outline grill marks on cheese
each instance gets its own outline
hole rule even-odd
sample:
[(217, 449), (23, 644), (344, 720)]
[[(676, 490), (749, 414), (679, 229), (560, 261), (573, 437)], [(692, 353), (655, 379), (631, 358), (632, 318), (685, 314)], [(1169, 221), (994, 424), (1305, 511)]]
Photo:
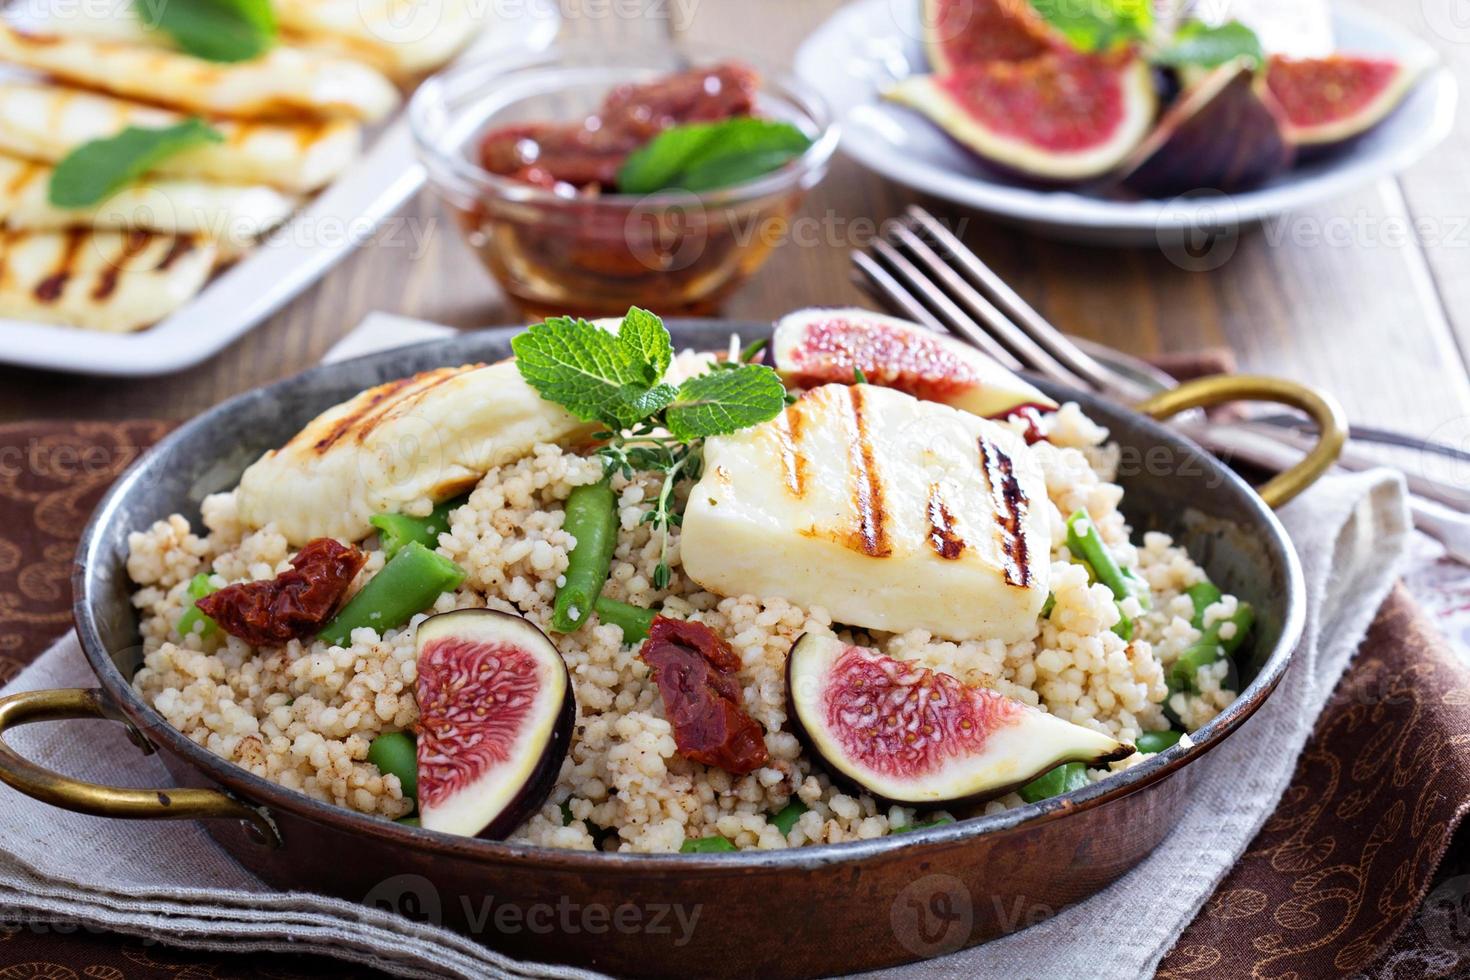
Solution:
[(1024, 526), (1029, 501), (1016, 476), (1013, 460), (1002, 450), (982, 437), (977, 442), (990, 489), (1001, 554), (1006, 556), (1005, 571), (1007, 583), (1025, 588), (1031, 581), (1031, 566)]
[(0, 231), (0, 317), (79, 326), (110, 332), (132, 331), (154, 322), (195, 294), (214, 264), (217, 247), (192, 235), (73, 228), (63, 231)]
[[(881, 474), (875, 460), (864, 392), (861, 386), (846, 387), (845, 403), (848, 434), (848, 472), (853, 518), (851, 525), (836, 534), (850, 549), (877, 559), (892, 555), (887, 501)], [(976, 443), (992, 504), (999, 552), (1005, 556), (1005, 579), (1011, 585), (1025, 589), (1032, 581), (1031, 563), (1024, 525), (1031, 502), (1016, 476), (1014, 461), (997, 445), (981, 436)], [(778, 444), (786, 488), (797, 501), (806, 497), (808, 464), (801, 437), (805, 424), (805, 400), (791, 406), (771, 424), (772, 435)], [(968, 545), (945, 499), (942, 483), (931, 484), (926, 507), (930, 547), (944, 560), (958, 560)], [(813, 526), (807, 533), (818, 537), (822, 532)]]
[(272, 523), (295, 546), (320, 536), (358, 542), (372, 532), (369, 518), (378, 513), (396, 513), (452, 497), (474, 486), (489, 469), (531, 454), (539, 443), (573, 445), (585, 442), (600, 425), (580, 421), (558, 405), (544, 400), (525, 383), (513, 362), (442, 367), (372, 387), (318, 415), (280, 449), (268, 452), (243, 473), (238, 492), (240, 518), (253, 529)]
[(970, 414), (879, 386), (834, 384), (814, 388), (774, 420), (741, 432), (705, 440), (705, 474), (690, 494), (682, 526), (681, 555), (685, 575), (721, 596), (783, 597), (799, 605), (823, 607), (838, 624), (892, 632), (921, 629), (946, 639), (996, 638), (1010, 642), (1034, 635), (1048, 588), (1050, 527), (1045, 511), (1030, 502), (1046, 499), (1042, 470), (1021, 439), (1003, 427)]
[(863, 393), (859, 386), (848, 387), (850, 410), (848, 424), (850, 429), (849, 450), (849, 471), (856, 524), (854, 529), (859, 550), (871, 557), (880, 558), (892, 555), (892, 548), (888, 536), (882, 481), (875, 463), (871, 436), (867, 428)]

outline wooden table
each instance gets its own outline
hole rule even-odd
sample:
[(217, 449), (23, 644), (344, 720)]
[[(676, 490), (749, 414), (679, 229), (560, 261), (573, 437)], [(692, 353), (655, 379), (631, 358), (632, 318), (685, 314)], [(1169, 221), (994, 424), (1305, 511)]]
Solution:
[[(1470, 348), (1470, 185), (1463, 168), (1470, 126), (1462, 125), (1448, 144), (1405, 174), (1242, 234), (1230, 259), (1213, 272), (1186, 271), (1157, 250), (1110, 250), (1046, 241), (937, 202), (925, 202), (950, 223), (968, 219), (967, 240), (1046, 315), (1070, 331), (1140, 354), (1227, 344), (1246, 368), (1315, 382), (1337, 393), (1355, 418), (1418, 433), (1463, 438), (1470, 434), (1470, 382), (1464, 353)], [(437, 202), (425, 192), (404, 208), (386, 231), (274, 318), (206, 363), (167, 378), (132, 380), (84, 379), (0, 368), (0, 419), (47, 417), (188, 417), (238, 392), (304, 369), (371, 310), (389, 310), (468, 328), (516, 321), (516, 313), (468, 250)], [(730, 315), (769, 319), (798, 306), (866, 303), (848, 279), (847, 250), (875, 225), (916, 197), (839, 158), (824, 184), (808, 197), (801, 216), (819, 243), (788, 243), (728, 306)], [(799, 42), (840, 4), (838, 0), (639, 0), (651, 14), (641, 18), (619, 17), (637, 6), (590, 0), (563, 0), (568, 32), (628, 45), (669, 32), (699, 42), (751, 46), (766, 58), (787, 61)], [(1423, 19), (1434, 6), (1373, 0), (1374, 6), (1437, 45), (1445, 59), (1470, 81), (1470, 34), (1443, 17), (1442, 35)], [(1423, 226), (1422, 241), (1404, 232)]]

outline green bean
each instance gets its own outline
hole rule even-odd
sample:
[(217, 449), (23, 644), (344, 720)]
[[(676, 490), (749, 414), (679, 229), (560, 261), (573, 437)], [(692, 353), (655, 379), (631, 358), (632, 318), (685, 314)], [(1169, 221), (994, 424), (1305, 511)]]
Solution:
[(353, 629), (371, 627), (380, 637), (389, 630), (403, 626), (416, 614), (432, 606), (441, 593), (454, 589), (463, 581), (466, 573), (455, 563), (415, 541), (404, 546), (337, 614), (321, 631), (318, 638), (333, 646), (347, 646)]
[(690, 854), (699, 853), (715, 853), (734, 852), (738, 849), (725, 837), (719, 836), (694, 839), (685, 839), (681, 845), (680, 853)]
[(559, 808), (561, 813), (563, 826), (570, 825), (575, 819), (572, 812), (569, 801), (561, 803)]
[(926, 829), (956, 822), (952, 817), (939, 817), (933, 820), (923, 823), (917, 823), (891, 828), (890, 834), (898, 834)]
[(1206, 610), (1223, 597), (1220, 589), (1207, 579), (1189, 587), (1186, 592), (1193, 604), (1194, 613), (1192, 619), (1192, 625), (1197, 629), (1203, 629), (1203, 621)]
[(367, 757), (385, 775), (391, 774), (398, 777), (404, 797), (417, 798), (417, 764), (416, 741), (413, 735), (405, 732), (388, 732), (376, 736), (370, 744)]
[(1085, 510), (1078, 510), (1069, 517), (1067, 523), (1067, 545), (1072, 555), (1085, 561), (1089, 564), (1097, 578), (1112, 591), (1115, 599), (1122, 600), (1133, 594), (1121, 569), (1102, 541), (1093, 523)]
[[(1238, 650), (1254, 623), (1254, 611), (1249, 603), (1238, 602), (1235, 612), (1231, 616), (1216, 620), (1208, 627), (1202, 629), (1200, 637), (1180, 654), (1169, 670), (1167, 679), (1171, 695), (1180, 691), (1198, 691), (1196, 675), (1200, 668), (1211, 665), (1234, 654)], [(1226, 623), (1235, 627), (1228, 641), (1220, 636)], [(1205, 604), (1207, 609), (1213, 602)]]
[(1089, 784), (1085, 764), (1077, 762), (1060, 765), (1018, 789), (1019, 795), (1027, 802), (1033, 803), (1082, 788)]
[(412, 827), (421, 827), (420, 817), (414, 816), (406, 816), (397, 819), (395, 823), (405, 826)]
[(1135, 741), (1135, 746), (1139, 753), (1150, 754), (1159, 753), (1178, 743), (1184, 733), (1180, 731), (1172, 730), (1152, 731), (1144, 732)]
[(1056, 598), (1054, 592), (1049, 592), (1040, 613), (1040, 618), (1049, 618), (1056, 604)]
[(638, 643), (647, 638), (653, 621), (657, 614), (655, 611), (604, 597), (600, 596), (595, 600), (594, 608), (600, 620), (604, 623), (619, 626), (622, 631), (624, 644)]
[(370, 518), (370, 524), (378, 529), (381, 548), (390, 560), (399, 550), (415, 540), (431, 550), (437, 548), (439, 535), (449, 530), (449, 513), (468, 502), (468, 494), (439, 503), (425, 518), (393, 513), (377, 514)]
[(1147, 610), (1152, 609), (1152, 602), (1148, 584), (1131, 568), (1121, 565), (1120, 570), (1130, 593), (1136, 598), (1142, 609)]
[[(1102, 582), (1113, 594), (1117, 603), (1136, 593), (1130, 582), (1137, 580), (1124, 573), (1104, 544), (1086, 511), (1079, 509), (1067, 519), (1067, 546), (1073, 557), (1088, 567), (1091, 579)], [(1119, 607), (1120, 619), (1111, 630), (1126, 641), (1131, 641), (1134, 631), (1131, 617)]]
[(614, 494), (607, 481), (576, 487), (566, 501), (564, 529), (576, 538), (562, 585), (556, 592), (551, 627), (556, 632), (569, 633), (581, 628), (606, 583), (617, 537), (618, 525)]
[(196, 625), (203, 622), (203, 627), (199, 631), (200, 637), (208, 637), (217, 632), (218, 628), (214, 620), (196, 607), (195, 602), (218, 590), (211, 583), (211, 572), (202, 572), (192, 578), (187, 588), (187, 592), (190, 602), (181, 615), (176, 626), (177, 631), (181, 637), (185, 637), (194, 631)]
[(785, 807), (770, 819), (770, 823), (778, 829), (784, 837), (789, 835), (800, 817), (810, 809), (798, 799), (792, 799)]

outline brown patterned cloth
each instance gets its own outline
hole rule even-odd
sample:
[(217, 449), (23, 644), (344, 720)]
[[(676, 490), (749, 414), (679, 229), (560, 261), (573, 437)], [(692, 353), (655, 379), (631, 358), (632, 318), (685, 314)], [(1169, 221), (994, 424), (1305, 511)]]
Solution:
[[(1444, 864), (1453, 875), (1435, 873), (1470, 800), (1470, 671), (1465, 670), (1402, 588), (1389, 598), (1324, 713), (1278, 809), (1161, 966), (1159, 975), (1174, 978), (1244, 976), (1312, 978), (1347, 975), (1373, 965), (1374, 975), (1411, 977), (1464, 975), (1458, 964), (1470, 962), (1470, 945), (1461, 908), (1470, 889), (1459, 847)], [(0, 425), (0, 677), (9, 677), (45, 649), (70, 624), (67, 573), (78, 536), (104, 489), (133, 458), (170, 428), (159, 421)], [(0, 980), (163, 977), (313, 977), (342, 975), (342, 963), (315, 957), (171, 951), (119, 935), (26, 925), (0, 929)]]

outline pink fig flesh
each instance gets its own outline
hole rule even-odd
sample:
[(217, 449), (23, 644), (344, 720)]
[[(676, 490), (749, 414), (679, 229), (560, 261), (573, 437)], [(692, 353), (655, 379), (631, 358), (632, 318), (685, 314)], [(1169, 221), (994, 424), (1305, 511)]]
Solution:
[(947, 74), (908, 77), (884, 93), (886, 98), (919, 111), (992, 168), (1004, 174), (1039, 183), (1062, 184), (1092, 180), (1113, 170), (1147, 135), (1157, 110), (1157, 95), (1150, 68), (1134, 56), (1104, 57), (1068, 52), (1051, 52), (1022, 62), (993, 62), (965, 66)]
[(944, 74), (964, 66), (993, 61), (1020, 61), (1044, 53), (1058, 44), (1058, 39), (1028, 0), (924, 0), (922, 10), (925, 45), (933, 72)]
[(465, 836), (505, 837), (540, 807), (552, 789), (568, 748), (576, 708), (565, 663), (547, 636), (522, 617), (478, 608), (442, 614), (423, 621), (417, 630), (418, 800), (422, 827)]
[(987, 418), (1003, 418), (1028, 406), (1045, 413), (1056, 408), (1056, 403), (1038, 389), (976, 349), (911, 322), (865, 310), (816, 308), (792, 312), (778, 322), (772, 344), (775, 367), (789, 385), (808, 389), (829, 383), (852, 384), (860, 371), (868, 383), (901, 390), (923, 400), (939, 402)]
[(1301, 148), (1320, 152), (1341, 146), (1369, 132), (1398, 108), (1419, 77), (1425, 65), (1403, 63), (1390, 59), (1335, 54), (1327, 58), (1301, 59), (1272, 56), (1265, 76), (1272, 96), (1285, 115), (1289, 138)]
[(930, 806), (979, 801), (999, 796), (1066, 762), (1098, 764), (1133, 754), (1133, 747), (1095, 730), (1076, 725), (987, 688), (965, 684), (950, 675), (827, 636), (805, 634), (793, 646), (787, 664), (788, 712), (801, 739), (835, 779), (889, 803)]

